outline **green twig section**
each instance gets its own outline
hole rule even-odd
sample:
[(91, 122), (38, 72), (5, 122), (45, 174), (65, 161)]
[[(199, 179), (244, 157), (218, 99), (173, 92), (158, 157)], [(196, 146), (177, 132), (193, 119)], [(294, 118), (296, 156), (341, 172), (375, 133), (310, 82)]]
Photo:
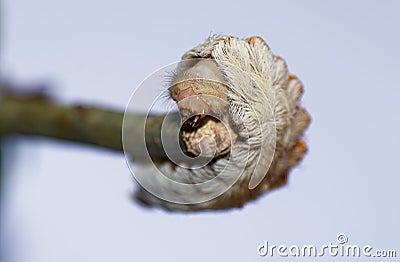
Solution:
[(121, 133), (123, 113), (101, 109), (94, 107), (77, 105), (69, 107), (55, 104), (49, 101), (42, 99), (22, 99), (6, 97), (0, 101), (0, 135), (15, 134), (31, 135), (49, 137), (76, 142), (88, 144), (114, 150), (122, 151)]
[[(122, 137), (122, 125), (124, 116), (123, 112), (104, 109), (95, 106), (81, 105), (66, 106), (58, 104), (48, 98), (38, 95), (20, 96), (22, 95), (9, 95), (5, 94), (0, 100), (0, 136), (15, 134), (53, 138), (71, 142), (75, 142), (115, 151), (123, 152)], [(147, 153), (143, 141), (144, 124), (146, 123), (146, 146), (149, 153), (154, 160), (158, 159), (161, 160), (165, 158), (165, 153), (160, 142), (160, 127), (165, 116), (155, 115), (147, 116), (140, 114), (131, 114), (128, 119), (131, 123), (129, 131), (129, 138), (131, 141), (129, 151), (132, 157), (140, 162), (140, 159), (144, 153)]]

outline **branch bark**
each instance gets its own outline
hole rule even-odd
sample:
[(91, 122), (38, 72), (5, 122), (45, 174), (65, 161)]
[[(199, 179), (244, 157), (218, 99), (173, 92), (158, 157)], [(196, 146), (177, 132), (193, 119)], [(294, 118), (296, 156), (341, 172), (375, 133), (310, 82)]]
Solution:
[[(67, 106), (58, 104), (49, 98), (39, 94), (29, 95), (22, 93), (23, 95), (8, 94), (6, 91), (0, 99), (0, 137), (6, 135), (15, 134), (53, 138), (67, 141), (80, 143), (120, 152), (123, 152), (122, 137), (122, 126), (124, 113), (118, 111), (103, 109), (95, 106), (85, 105), (77, 105)], [(146, 115), (138, 114), (128, 116), (134, 124), (130, 130), (130, 136), (134, 138), (131, 144), (135, 147), (136, 143), (135, 139), (143, 138), (143, 128), (146, 120), (146, 135), (147, 149), (153, 159), (164, 159), (165, 155), (162, 145), (156, 142), (160, 140), (160, 127), (165, 116), (159, 115), (151, 115), (146, 118)], [(129, 152), (133, 152), (132, 156), (134, 159), (144, 153), (143, 143), (137, 143), (138, 148), (131, 148)]]

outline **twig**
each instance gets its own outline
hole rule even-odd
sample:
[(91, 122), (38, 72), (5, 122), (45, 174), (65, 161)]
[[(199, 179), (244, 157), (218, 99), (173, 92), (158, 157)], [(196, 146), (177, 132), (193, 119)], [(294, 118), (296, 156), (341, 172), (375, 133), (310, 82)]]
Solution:
[[(3, 98), (0, 97), (0, 136), (16, 134), (53, 138), (96, 146), (102, 148), (122, 152), (123, 148), (122, 141), (122, 133), (123, 113), (121, 112), (99, 108), (94, 106), (80, 105), (68, 106), (60, 105), (45, 97), (38, 95), (11, 95), (3, 93)], [(146, 132), (147, 149), (153, 159), (163, 159), (165, 155), (161, 144), (157, 143), (160, 133), (160, 126), (164, 118), (163, 116), (155, 115), (147, 117)], [(144, 143), (136, 143), (135, 139), (140, 140), (143, 136), (143, 127), (146, 119), (146, 115), (129, 115), (130, 120), (134, 123), (130, 131), (130, 137), (133, 138), (131, 145), (139, 147), (129, 149), (134, 159), (140, 157), (144, 150)]]

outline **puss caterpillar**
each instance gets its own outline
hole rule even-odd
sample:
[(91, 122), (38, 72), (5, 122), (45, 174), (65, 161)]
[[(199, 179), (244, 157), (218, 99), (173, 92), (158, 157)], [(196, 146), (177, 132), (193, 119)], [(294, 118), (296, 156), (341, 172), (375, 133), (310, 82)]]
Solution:
[(145, 173), (138, 179), (142, 187), (135, 194), (135, 198), (148, 205), (158, 205), (170, 210), (180, 210), (191, 211), (239, 207), (265, 193), (286, 183), (289, 170), (302, 159), (307, 150), (303, 135), (310, 121), (309, 115), (300, 104), (300, 99), (303, 93), (302, 83), (295, 76), (290, 74), (283, 59), (273, 54), (267, 44), (259, 36), (242, 39), (229, 36), (211, 36), (203, 43), (186, 52), (173, 77), (169, 89), (169, 95), (178, 104), (182, 125), (180, 130), (186, 154), (194, 159), (207, 159), (206, 163), (198, 166), (181, 164), (173, 161), (154, 163), (155, 167), (136, 171)]

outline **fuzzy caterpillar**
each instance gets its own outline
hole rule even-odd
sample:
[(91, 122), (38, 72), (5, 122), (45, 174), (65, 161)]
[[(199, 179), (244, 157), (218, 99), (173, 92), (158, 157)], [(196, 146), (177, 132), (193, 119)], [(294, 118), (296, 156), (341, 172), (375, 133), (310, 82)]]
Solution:
[(169, 94), (178, 105), (182, 119), (190, 124), (184, 136), (187, 150), (194, 156), (210, 158), (206, 165), (194, 168), (179, 165), (169, 161), (155, 164), (163, 176), (154, 175), (154, 168), (143, 167), (137, 171), (145, 174), (140, 179), (151, 188), (140, 188), (135, 195), (136, 199), (147, 205), (158, 205), (170, 210), (180, 210), (191, 211), (240, 207), (266, 192), (285, 184), (290, 169), (302, 159), (307, 150), (303, 137), (303, 133), (309, 124), (310, 118), (306, 111), (300, 105), (300, 99), (303, 92), (302, 83), (294, 76), (289, 74), (284, 60), (272, 53), (266, 43), (259, 36), (246, 39), (224, 36), (211, 36), (203, 43), (186, 52), (183, 56), (177, 72), (172, 79)]

